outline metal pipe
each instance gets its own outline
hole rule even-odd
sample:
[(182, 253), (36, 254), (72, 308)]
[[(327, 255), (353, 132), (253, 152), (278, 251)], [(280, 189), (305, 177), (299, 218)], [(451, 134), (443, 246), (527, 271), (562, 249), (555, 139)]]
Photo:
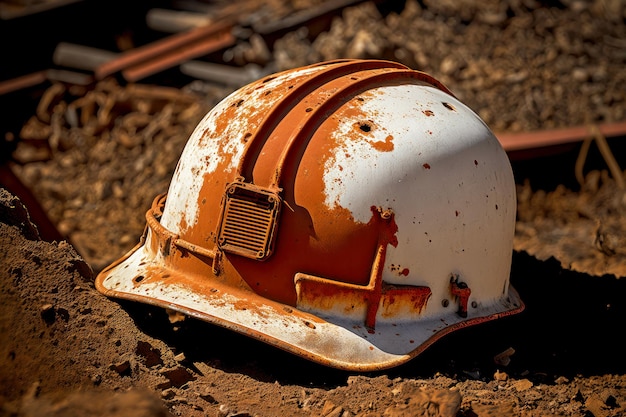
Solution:
[(244, 67), (236, 67), (228, 65), (217, 64), (208, 62), (194, 61), (189, 61), (181, 64), (180, 69), (182, 73), (191, 77), (207, 81), (211, 81), (232, 86), (242, 86), (258, 79), (270, 72), (254, 64), (250, 64)]
[[(151, 60), (157, 60), (165, 55), (170, 53), (175, 54), (180, 53), (181, 49), (188, 48), (190, 44), (207, 38), (211, 38), (223, 32), (228, 32), (229, 34), (232, 27), (229, 22), (221, 22), (211, 25), (197, 28), (184, 32), (172, 35), (122, 53), (118, 57), (103, 64), (97, 67), (95, 71), (95, 75), (98, 80), (117, 72), (145, 62)], [(229, 40), (232, 44), (234, 40), (231, 34)]]
[(163, 53), (129, 67), (121, 72), (123, 76), (128, 82), (134, 82), (153, 74), (172, 67), (181, 63), (219, 50), (231, 45), (236, 41), (234, 37), (228, 30), (206, 39), (181, 45), (177, 48)]
[(149, 28), (151, 29), (168, 33), (177, 33), (190, 30), (198, 27), (210, 25), (211, 21), (210, 17), (206, 14), (186, 11), (179, 11), (157, 8), (148, 11), (146, 15), (146, 22)]
[[(509, 152), (540, 148), (582, 141), (590, 135), (590, 131), (587, 125), (531, 132), (509, 133), (501, 133), (495, 134), (505, 150)], [(598, 124), (597, 126), (601, 134), (607, 137), (622, 136), (626, 136), (626, 121), (610, 123)]]
[(0, 95), (8, 94), (9, 93), (40, 84), (47, 80), (46, 71), (39, 71), (0, 82)]
[(118, 54), (113, 52), (91, 47), (64, 42), (62, 42), (57, 45), (53, 54), (53, 61), (55, 65), (69, 67), (77, 69), (93, 71), (100, 66), (113, 59), (117, 58)]

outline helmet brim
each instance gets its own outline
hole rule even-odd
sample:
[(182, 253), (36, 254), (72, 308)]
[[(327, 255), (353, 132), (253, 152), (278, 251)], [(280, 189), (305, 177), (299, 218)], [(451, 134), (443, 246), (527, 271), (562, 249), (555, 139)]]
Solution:
[(403, 364), (418, 355), (443, 336), (455, 330), (521, 312), (525, 307), (514, 287), (509, 287), (508, 296), (484, 309), (475, 309), (470, 317), (464, 318), (453, 312), (445, 316), (422, 320), (390, 323), (378, 322), (373, 330), (349, 320), (332, 317), (324, 318), (263, 297), (248, 289), (236, 288), (221, 283), (217, 280), (198, 280), (167, 268), (161, 263), (140, 243), (123, 257), (98, 274), (95, 283), (97, 289), (107, 296), (150, 304), (172, 310), (240, 333), (320, 364), (339, 369), (354, 371), (370, 371), (386, 369)]

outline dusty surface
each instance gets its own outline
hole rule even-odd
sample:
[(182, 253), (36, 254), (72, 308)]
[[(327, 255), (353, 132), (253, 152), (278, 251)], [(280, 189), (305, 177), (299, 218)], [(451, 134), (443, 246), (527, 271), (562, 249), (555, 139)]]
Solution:
[[(31, 190), (62, 234), (62, 239), (45, 240), (46, 230), (12, 193), (0, 189), (0, 328), (0, 415), (33, 416), (131, 415), (236, 416), (570, 416), (618, 416), (626, 414), (626, 361), (621, 348), (626, 311), (624, 269), (624, 190), (603, 161), (584, 170), (582, 187), (574, 180), (555, 187), (546, 186), (545, 177), (566, 177), (561, 170), (574, 173), (576, 153), (542, 165), (547, 170), (537, 174), (526, 162), (513, 163), (518, 181), (519, 212), (512, 280), (528, 307), (523, 314), (450, 334), (410, 363), (384, 372), (356, 374), (321, 367), (231, 332), (192, 320), (170, 324), (162, 310), (131, 303), (119, 303), (103, 297), (93, 289), (93, 275), (134, 246), (144, 227), (144, 215), (155, 195), (165, 191), (185, 141), (198, 120), (232, 88), (194, 83), (179, 89), (151, 86), (124, 86), (110, 79), (90, 88), (55, 84), (45, 91), (20, 134), (10, 167)], [(561, 2), (559, 8), (550, 8), (531, 1), (487, 2), (479, 8), (472, 2), (406, 2), (403, 13), (384, 16), (368, 2), (349, 10), (313, 41), (302, 30), (287, 34), (274, 45), (273, 64), (278, 69), (339, 57), (378, 57), (399, 60), (438, 77), (497, 131), (521, 131), (624, 120), (626, 41), (623, 2)], [(610, 142), (619, 163), (622, 149)]]

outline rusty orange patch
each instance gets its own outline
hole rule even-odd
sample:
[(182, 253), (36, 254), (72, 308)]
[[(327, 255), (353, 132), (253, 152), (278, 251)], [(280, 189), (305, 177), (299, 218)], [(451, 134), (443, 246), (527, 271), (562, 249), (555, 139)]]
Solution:
[(372, 146), (377, 150), (383, 152), (390, 152), (394, 150), (393, 135), (389, 135), (385, 138), (385, 142), (381, 141), (372, 142)]

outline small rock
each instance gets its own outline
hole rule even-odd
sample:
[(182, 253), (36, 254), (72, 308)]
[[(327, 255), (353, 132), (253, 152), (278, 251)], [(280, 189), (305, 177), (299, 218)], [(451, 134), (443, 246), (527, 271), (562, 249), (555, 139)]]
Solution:
[(594, 417), (609, 417), (609, 411), (605, 404), (598, 396), (594, 394), (589, 397), (585, 402), (585, 407), (591, 412)]
[(192, 381), (196, 379), (186, 368), (180, 367), (178, 368), (165, 371), (161, 373), (169, 380), (169, 383), (161, 384), (162, 387), (165, 388), (172, 386), (179, 388), (186, 384), (187, 382)]
[(460, 69), (460, 64), (457, 60), (452, 57), (445, 57), (442, 61), (439, 68), (442, 73), (446, 75), (450, 75), (454, 73)]
[(125, 360), (125, 361), (118, 363), (110, 365), (110, 369), (116, 372), (121, 376), (129, 376), (131, 373), (131, 365), (129, 360)]
[(94, 374), (91, 378), (92, 383), (97, 386), (98, 384), (99, 386), (102, 381), (102, 375), (100, 374)]
[(510, 362), (510, 357), (515, 353), (515, 349), (511, 347), (510, 347), (494, 357), (494, 362), (499, 365), (503, 366), (507, 366)]
[(583, 68), (574, 68), (571, 74), (573, 79), (578, 82), (585, 82), (589, 79), (589, 75), (588, 71)]
[(56, 315), (52, 304), (46, 304), (41, 307), (40, 313), (42, 318), (46, 324), (50, 325), (55, 322), (55, 317)]
[(471, 407), (474, 415), (486, 417), (507, 416), (512, 416), (516, 415), (514, 409), (514, 404), (511, 402), (499, 402), (492, 404), (481, 404), (477, 402), (472, 402)]
[(494, 379), (497, 381), (506, 381), (508, 378), (508, 374), (504, 372), (499, 372), (501, 371), (497, 370), (494, 375)]
[(217, 417), (227, 417), (230, 413), (230, 407), (229, 407), (224, 404), (220, 405), (218, 410)]
[(161, 397), (166, 400), (169, 400), (175, 397), (176, 396), (176, 392), (171, 388), (170, 388), (163, 390), (161, 393)]
[(343, 408), (341, 406), (337, 406), (337, 405), (330, 401), (326, 401), (322, 409), (321, 416), (326, 417), (340, 417), (342, 412), (343, 412)]
[(207, 392), (199, 394), (199, 397), (205, 401), (211, 404), (215, 404), (218, 403), (214, 396)]
[(384, 411), (383, 416), (388, 417), (424, 416), (455, 417), (460, 410), (462, 397), (458, 389), (448, 389), (428, 390), (409, 386), (400, 401), (393, 406), (389, 407)]
[(533, 384), (530, 380), (526, 379), (516, 381), (513, 385), (515, 389), (519, 392), (525, 391), (529, 389), (533, 386)]
[(556, 377), (555, 383), (558, 385), (563, 385), (569, 383), (569, 379), (565, 377), (561, 376), (557, 378)]
[(136, 349), (136, 354), (144, 358), (146, 367), (150, 368), (158, 365), (162, 365), (163, 363), (160, 350), (153, 347), (150, 343), (143, 341), (138, 341)]

